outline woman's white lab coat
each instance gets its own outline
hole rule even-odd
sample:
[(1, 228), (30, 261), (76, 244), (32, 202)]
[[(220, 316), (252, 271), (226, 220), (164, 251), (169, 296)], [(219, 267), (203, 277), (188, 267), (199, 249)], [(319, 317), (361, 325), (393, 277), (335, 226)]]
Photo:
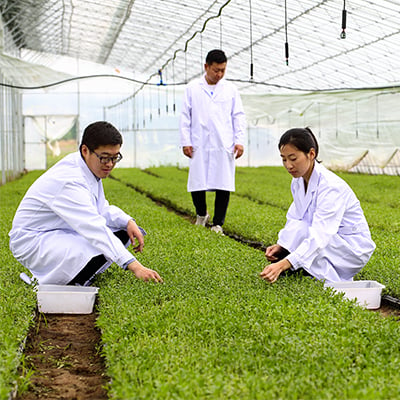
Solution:
[(372, 241), (368, 225), (359, 202), (354, 193), (346, 182), (320, 164), (316, 162), (305, 193), (303, 178), (293, 178), (291, 185), (292, 195), (294, 200), (287, 213), (287, 223), (279, 234), (278, 244), (287, 249), (290, 253), (286, 258), (292, 263), (292, 269), (303, 268), (317, 279), (329, 281), (345, 281), (352, 280), (353, 276), (363, 268), (370, 258), (375, 248), (375, 243)]
[(10, 233), (10, 249), (18, 261), (31, 271), (40, 284), (66, 284), (71, 281), (93, 256), (104, 254), (108, 261), (108, 267), (113, 261), (122, 266), (134, 257), (112, 232), (125, 229), (131, 217), (115, 206), (110, 206), (104, 196), (102, 182), (90, 171), (79, 152), (67, 156), (46, 172), (30, 187), (17, 210)]
[(181, 146), (192, 146), (193, 154), (189, 165), (188, 192), (217, 189), (229, 191), (235, 191), (235, 163), (234, 148), (235, 144), (243, 145), (246, 123), (242, 103), (238, 92), (234, 85), (224, 79), (220, 80), (213, 89), (209, 86), (203, 77), (188, 84), (185, 91), (180, 122)]

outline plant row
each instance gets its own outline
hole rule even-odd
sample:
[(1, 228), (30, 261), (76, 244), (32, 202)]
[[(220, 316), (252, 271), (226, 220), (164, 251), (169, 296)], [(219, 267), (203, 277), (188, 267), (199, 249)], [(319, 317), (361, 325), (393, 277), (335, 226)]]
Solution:
[[(107, 178), (104, 182), (108, 200), (130, 213), (147, 232), (144, 252), (136, 256), (146, 266), (156, 270), (164, 277), (165, 284), (144, 283), (135, 279), (132, 274), (114, 265), (94, 282), (100, 287), (97, 323), (102, 332), (102, 349), (110, 382), (108, 389), (112, 399), (220, 399), (233, 398), (256, 399), (371, 399), (396, 398), (400, 381), (399, 366), (400, 328), (397, 321), (366, 310), (324, 288), (321, 283), (302, 276), (283, 277), (273, 286), (261, 280), (258, 275), (265, 263), (264, 253), (224, 236), (220, 236), (169, 211), (122, 183)], [(22, 179), (0, 188), (2, 211), (1, 247), (4, 264), (0, 269), (1, 286), (8, 285), (7, 297), (0, 296), (0, 308), (8, 310), (8, 316), (0, 312), (2, 368), (0, 372), (0, 398), (5, 398), (18, 378), (16, 368), (23, 360), (19, 347), (32, 322), (35, 300), (31, 289), (17, 277), (22, 269), (9, 253), (7, 236), (15, 209), (27, 188), (36, 176), (31, 173)], [(143, 173), (149, 179), (163, 179)], [(9, 200), (3, 208), (3, 195)], [(180, 195), (175, 187), (176, 200)], [(126, 171), (135, 175), (138, 171)]]
[[(186, 191), (187, 171), (165, 167), (151, 169), (144, 171), (137, 169), (118, 169), (113, 172), (113, 177), (128, 185), (171, 208), (179, 212), (196, 217), (190, 194)], [(267, 245), (273, 242), (276, 238), (277, 233), (285, 222), (286, 211), (275, 206), (264, 202), (257, 202), (244, 196), (231, 195), (228, 216), (225, 222), (224, 229), (228, 234), (239, 235), (242, 239), (258, 242), (262, 245)], [(213, 192), (209, 192), (207, 198), (207, 202), (211, 213), (213, 206), (215, 196)]]
[[(286, 212), (292, 200), (290, 190), (290, 175), (281, 167), (242, 168), (237, 168), (236, 181), (236, 191), (232, 194), (224, 229), (227, 234), (252, 242), (260, 243), (264, 247), (276, 242), (279, 230), (284, 227)], [(358, 196), (371, 229), (371, 233), (377, 247), (371, 259), (364, 269), (357, 275), (355, 279), (377, 280), (386, 286), (385, 293), (400, 299), (400, 187), (397, 176), (373, 176), (341, 173), (340, 176), (348, 182)], [(114, 171), (113, 176), (174, 209), (192, 216), (195, 214), (190, 195), (186, 190), (187, 170), (174, 167), (154, 167), (144, 171), (137, 169), (118, 169)], [(209, 208), (213, 208), (213, 193), (208, 193)]]
[[(14, 258), (9, 249), (8, 233), (11, 228), (12, 220), (18, 205), (28, 187), (39, 174), (31, 173), (23, 178), (0, 187), (0, 307), (0, 399), (6, 399), (17, 383), (21, 385), (21, 378), (17, 373), (18, 365), (24, 364), (23, 353), (23, 345), (29, 328), (33, 322), (36, 299), (31, 289), (19, 279), (19, 273), (25, 270)], [(25, 371), (25, 375), (29, 375), (30, 371)]]
[(257, 277), (265, 263), (262, 252), (193, 224), (129, 189), (119, 182), (108, 180), (105, 184), (108, 198), (132, 214), (148, 232), (144, 253), (138, 256), (143, 264), (158, 271), (164, 278), (165, 284), (145, 284), (117, 267), (108, 270), (98, 281), (100, 299), (98, 324), (102, 331), (103, 349), (111, 382), (109, 389), (111, 397), (127, 399), (221, 399), (232, 398), (255, 399), (378, 399), (395, 398), (398, 392), (400, 359), (397, 355), (399, 351), (400, 328), (397, 321), (366, 310), (324, 289), (322, 284), (306, 277), (284, 277), (272, 286)]

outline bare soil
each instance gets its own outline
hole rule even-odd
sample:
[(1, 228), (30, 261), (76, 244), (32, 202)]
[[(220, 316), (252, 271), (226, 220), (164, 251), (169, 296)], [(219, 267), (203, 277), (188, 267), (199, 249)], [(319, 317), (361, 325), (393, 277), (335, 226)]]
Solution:
[(400, 309), (389, 305), (384, 303), (382, 303), (380, 308), (373, 311), (379, 312), (382, 316), (386, 317), (390, 317), (390, 316), (394, 317), (400, 321)]
[[(26, 367), (31, 367), (34, 371), (28, 391), (14, 397), (19, 400), (59, 399), (68, 400), (102, 400), (108, 398), (105, 388), (109, 380), (105, 374), (105, 368), (104, 361), (99, 353), (100, 339), (100, 331), (94, 326), (97, 317), (95, 313), (83, 315), (53, 314), (38, 314), (36, 324), (30, 331), (28, 335), (25, 349)], [(380, 313), (383, 317), (394, 316), (400, 320), (400, 309), (383, 302), (380, 308), (372, 311)]]
[(25, 367), (34, 369), (34, 373), (30, 380), (31, 383), (27, 392), (17, 395), (16, 399), (21, 400), (54, 399), (82, 400), (93, 399), (100, 400), (108, 398), (105, 386), (109, 381), (104, 373), (104, 361), (99, 353), (100, 331), (95, 327), (96, 313), (75, 315), (67, 314), (38, 314), (36, 324), (30, 331), (27, 338), (25, 349)]

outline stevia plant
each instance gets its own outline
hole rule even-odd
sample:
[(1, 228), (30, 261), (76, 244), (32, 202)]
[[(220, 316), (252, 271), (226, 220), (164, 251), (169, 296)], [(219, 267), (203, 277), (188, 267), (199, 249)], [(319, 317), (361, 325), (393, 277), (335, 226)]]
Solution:
[(343, 172), (339, 172), (338, 175), (344, 179), (354, 190), (356, 194), (362, 203), (380, 204), (385, 207), (396, 208), (400, 208), (400, 189), (398, 176), (380, 175), (371, 175)]
[(174, 179), (172, 173), (167, 180), (161, 176), (154, 173), (150, 173), (139, 169), (129, 169), (117, 168), (112, 172), (112, 177), (121, 181), (136, 190), (150, 197), (154, 200), (162, 203), (166, 206), (172, 207), (176, 211), (189, 214), (193, 214), (193, 209), (190, 197), (186, 194), (186, 184), (182, 181)]
[(244, 196), (257, 203), (273, 206), (286, 212), (292, 201), (292, 198), (290, 188), (291, 177), (283, 167), (245, 167), (239, 167), (236, 171), (236, 188), (235, 195)]
[(400, 330), (397, 321), (383, 318), (356, 305), (354, 301), (348, 301), (323, 289), (322, 284), (308, 278), (296, 277), (283, 278), (271, 286), (257, 277), (265, 261), (262, 252), (255, 250), (190, 223), (128, 190), (117, 182), (107, 181), (107, 189), (111, 199), (128, 209), (149, 232), (144, 253), (138, 256), (144, 264), (159, 271), (166, 281), (163, 285), (143, 284), (116, 267), (106, 272), (97, 283), (101, 288), (98, 323), (103, 333), (104, 348), (109, 374), (112, 378), (109, 389), (112, 397), (128, 399), (140, 398), (213, 399), (239, 398), (250, 399), (316, 399), (371, 399), (395, 398), (398, 391), (400, 358), (392, 356), (399, 351)]
[[(146, 284), (136, 280), (133, 275), (114, 266), (95, 282), (101, 287), (98, 324), (102, 330), (103, 352), (106, 358), (107, 374), (112, 377), (109, 388), (111, 397), (128, 399), (152, 398), (217, 399), (234, 398), (255, 399), (299, 399), (379, 399), (396, 398), (399, 384), (399, 369), (399, 323), (391, 318), (385, 319), (323, 288), (321, 284), (308, 278), (298, 277), (283, 278), (271, 286), (257, 277), (265, 262), (263, 253), (225, 237), (218, 236), (203, 227), (193, 226), (185, 219), (168, 211), (119, 182), (107, 179), (105, 183), (108, 199), (133, 215), (148, 232), (144, 253), (137, 256), (145, 265), (158, 270), (165, 279), (164, 285)], [(0, 371), (1, 394), (9, 392), (17, 378), (15, 367), (19, 361), (18, 343), (30, 319), (30, 312), (34, 299), (30, 290), (14, 273), (20, 266), (13, 260), (7, 261), (9, 277), (0, 267), (0, 279), (9, 279), (9, 291), (16, 292), (16, 297), (11, 296), (2, 308), (14, 312), (17, 323), (11, 328), (1, 316), (1, 350), (5, 355), (5, 368)], [(386, 205), (382, 205), (382, 216), (366, 212), (377, 247), (376, 255), (362, 272), (369, 278), (381, 272), (390, 283), (398, 286), (396, 279), (397, 236), (391, 232), (391, 220), (385, 221)], [(7, 233), (17, 204), (33, 178), (29, 175), (23, 179), (0, 188), (0, 197), (6, 192), (10, 202), (1, 210), (10, 215), (3, 218)], [(156, 188), (165, 199), (169, 197), (173, 168), (164, 176), (152, 170), (152, 176), (166, 184), (163, 194), (161, 183)], [(252, 201), (260, 207), (268, 205), (274, 209), (280, 208), (247, 195), (248, 209), (243, 215), (253, 212)], [(232, 201), (230, 211), (239, 216), (244, 203)], [(149, 193), (156, 181), (143, 179), (143, 180)], [(20, 311), (16, 298), (26, 300), (26, 309)], [(178, 170), (177, 182), (183, 186), (184, 171)], [(2, 230), (1, 242), (8, 241)], [(180, 194), (175, 194), (174, 201), (178, 203)], [(248, 174), (257, 174), (252, 169)]]
[[(265, 247), (273, 243), (279, 230), (285, 223), (285, 211), (279, 208), (265, 204), (260, 204), (245, 197), (232, 195), (228, 211), (228, 216), (224, 225), (224, 229), (227, 234), (235, 235), (240, 238), (256, 242)], [(118, 169), (113, 172), (113, 177), (117, 179), (126, 185), (135, 188), (153, 199), (179, 212), (195, 217), (195, 212), (190, 195), (186, 189), (186, 183), (187, 177), (178, 169), (167, 169), (168, 174), (162, 167), (151, 169), (151, 174), (135, 169), (134, 170)], [(214, 200), (214, 193), (208, 193), (207, 200), (212, 215)]]
[[(232, 236), (256, 243), (264, 247), (275, 242), (279, 231), (285, 223), (285, 213), (291, 202), (290, 185), (290, 177), (283, 167), (269, 167), (249, 168), (239, 167), (236, 174), (237, 188), (236, 192), (232, 194), (224, 230)], [(339, 173), (342, 178), (347, 181), (359, 198), (371, 230), (372, 236), (377, 245), (376, 251), (368, 264), (355, 278), (376, 280), (386, 285), (385, 293), (396, 296), (398, 292), (399, 265), (395, 259), (388, 258), (386, 254), (395, 251), (400, 225), (400, 208), (396, 207), (399, 197), (398, 177), (392, 176), (376, 176)], [(186, 189), (187, 170), (174, 167), (155, 167), (147, 170), (155, 179), (146, 181), (145, 173), (141, 174), (145, 181), (139, 180), (146, 188), (146, 192), (151, 198), (156, 191), (158, 197), (172, 208), (182, 212), (193, 213), (193, 207)], [(136, 181), (136, 175), (127, 171), (118, 171), (121, 181), (126, 182)], [(380, 239), (387, 236), (391, 238), (385, 246), (385, 239)], [(209, 203), (212, 204), (213, 195), (210, 193)], [(385, 192), (385, 200), (381, 194)]]
[[(19, 274), (25, 269), (13, 258), (8, 245), (8, 233), (11, 228), (12, 219), (18, 205), (28, 187), (40, 173), (31, 173), (16, 181), (8, 183), (0, 187), (0, 257), (1, 261), (0, 268), (0, 381), (0, 399), (6, 399), (14, 388), (17, 381), (21, 383), (26, 381), (23, 377), (19, 377), (17, 371), (22, 355), (23, 345), (29, 328), (33, 321), (36, 300), (32, 290), (20, 279)], [(25, 371), (29, 375), (31, 371)]]

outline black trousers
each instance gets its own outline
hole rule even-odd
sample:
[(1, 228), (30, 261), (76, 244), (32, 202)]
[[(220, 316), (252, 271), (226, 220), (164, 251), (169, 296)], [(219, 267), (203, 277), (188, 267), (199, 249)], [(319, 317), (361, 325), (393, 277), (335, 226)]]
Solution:
[[(215, 190), (216, 193), (215, 198), (214, 208), (213, 225), (218, 225), (222, 226), (224, 223), (229, 202), (230, 196), (230, 192), (222, 190)], [(193, 203), (195, 207), (197, 215), (201, 216), (205, 216), (207, 212), (206, 197), (206, 191), (195, 191), (191, 192)]]
[[(83, 285), (87, 282), (94, 278), (97, 272), (103, 267), (107, 260), (103, 254), (101, 254), (92, 258), (83, 268), (67, 285)], [(129, 236), (125, 230), (121, 230), (114, 233), (121, 241), (126, 246), (129, 242)]]

